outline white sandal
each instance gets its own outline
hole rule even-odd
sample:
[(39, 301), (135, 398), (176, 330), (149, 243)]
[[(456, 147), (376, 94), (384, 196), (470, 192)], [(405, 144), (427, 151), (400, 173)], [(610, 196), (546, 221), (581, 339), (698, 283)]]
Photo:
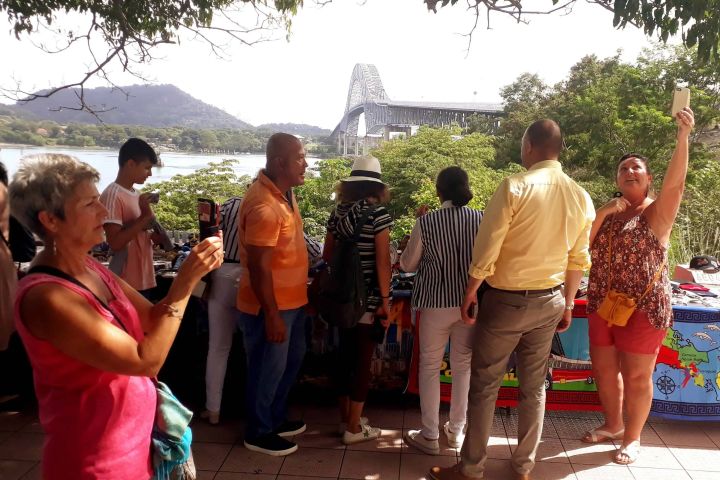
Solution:
[(639, 456), (641, 448), (640, 442), (636, 440), (625, 446), (619, 449), (616, 453), (613, 459), (614, 462), (621, 465), (627, 465), (631, 464), (635, 462)]
[(584, 436), (580, 440), (584, 443), (593, 444), (622, 439), (624, 435), (625, 430), (624, 428), (615, 433), (608, 432), (608, 431), (597, 428), (587, 431)]

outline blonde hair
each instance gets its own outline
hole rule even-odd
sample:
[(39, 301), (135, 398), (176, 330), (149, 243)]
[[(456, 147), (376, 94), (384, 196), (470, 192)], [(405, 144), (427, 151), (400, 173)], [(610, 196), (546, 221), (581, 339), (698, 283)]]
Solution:
[(49, 153), (30, 155), (22, 158), (20, 167), (13, 177), (9, 187), (9, 201), (12, 215), (28, 228), (40, 237), (45, 237), (46, 232), (38, 216), (41, 211), (46, 211), (60, 218), (65, 219), (64, 205), (79, 184), (86, 181), (98, 182), (100, 177), (98, 171), (91, 166), (70, 155)]

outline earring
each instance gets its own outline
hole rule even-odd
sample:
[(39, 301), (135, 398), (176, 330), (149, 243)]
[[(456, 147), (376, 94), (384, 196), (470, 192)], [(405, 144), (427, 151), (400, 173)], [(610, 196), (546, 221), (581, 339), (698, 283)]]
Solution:
[(54, 240), (52, 246), (53, 252), (53, 256), (57, 256), (57, 252), (56, 243)]

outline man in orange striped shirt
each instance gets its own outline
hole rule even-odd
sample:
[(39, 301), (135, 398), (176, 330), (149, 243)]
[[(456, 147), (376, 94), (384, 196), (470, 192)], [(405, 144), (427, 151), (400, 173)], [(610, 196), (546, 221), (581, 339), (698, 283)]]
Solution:
[(247, 191), (238, 214), (238, 231), (240, 259), (243, 270), (237, 298), (237, 307), (240, 311), (248, 366), (248, 375), (246, 392), (248, 417), (244, 445), (250, 450), (274, 456), (284, 456), (297, 451), (297, 445), (286, 438), (302, 433), (307, 427), (300, 421), (290, 421), (286, 418), (288, 393), (298, 374), (306, 349), (304, 306), (307, 302), (307, 286), (308, 258), (303, 232), (303, 223), (291, 188), (303, 184), (306, 166), (304, 146), (295, 136), (277, 132), (269, 138), (266, 151), (266, 167)]

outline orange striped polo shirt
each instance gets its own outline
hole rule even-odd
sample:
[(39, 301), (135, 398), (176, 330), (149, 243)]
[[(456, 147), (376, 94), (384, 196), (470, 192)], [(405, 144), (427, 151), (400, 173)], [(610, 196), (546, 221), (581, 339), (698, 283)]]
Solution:
[(250, 277), (247, 267), (248, 261), (247, 246), (274, 247), (271, 266), (275, 298), (279, 310), (288, 310), (298, 308), (307, 304), (307, 288), (308, 256), (303, 234), (303, 224), (294, 195), (291, 196), (292, 207), (286, 197), (266, 175), (263, 170), (258, 173), (258, 178), (249, 188), (242, 202), (238, 216), (239, 253), (243, 270), (239, 287), (236, 306), (242, 312), (257, 315), (260, 310), (260, 304), (250, 284)]

